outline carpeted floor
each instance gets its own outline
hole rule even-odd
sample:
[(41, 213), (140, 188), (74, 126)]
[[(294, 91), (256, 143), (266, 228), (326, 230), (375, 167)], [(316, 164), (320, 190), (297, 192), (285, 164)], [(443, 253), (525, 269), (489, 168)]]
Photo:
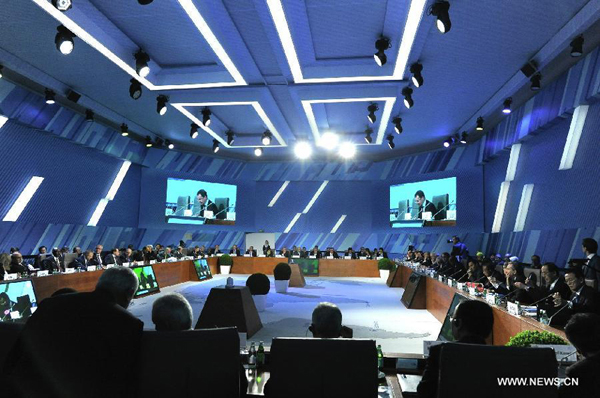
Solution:
[[(436, 340), (441, 325), (427, 310), (407, 310), (400, 301), (403, 289), (387, 287), (383, 281), (378, 278), (306, 278), (307, 284), (304, 288), (289, 288), (287, 295), (276, 293), (271, 275), (271, 290), (267, 298), (266, 310), (259, 314), (264, 327), (248, 340), (257, 342), (264, 341), (266, 346), (270, 346), (272, 338), (280, 336), (293, 337), (312, 336), (308, 329), (313, 308), (320, 302), (325, 301), (335, 303), (341, 309), (343, 316), (343, 324), (353, 329), (355, 338), (374, 338), (386, 353), (422, 353), (422, 340)], [(185, 296), (191, 304), (194, 311), (195, 323), (200, 314), (211, 287), (225, 285), (225, 276), (217, 275), (214, 279), (204, 282), (189, 282), (161, 289), (161, 293), (134, 300), (129, 310), (145, 323), (145, 329), (153, 329), (151, 318), (151, 308), (155, 299), (166, 293), (177, 292)], [(244, 285), (248, 275), (231, 275), (236, 285)]]

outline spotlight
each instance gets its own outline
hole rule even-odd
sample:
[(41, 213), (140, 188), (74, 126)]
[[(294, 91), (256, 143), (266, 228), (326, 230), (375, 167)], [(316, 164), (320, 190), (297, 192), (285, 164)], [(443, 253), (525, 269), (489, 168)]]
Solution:
[(371, 135), (373, 131), (371, 128), (369, 128), (365, 130), (365, 142), (366, 140), (367, 144), (371, 144), (373, 140), (371, 136)]
[(339, 148), (339, 152), (338, 152), (341, 157), (346, 159), (350, 159), (354, 157), (356, 153), (356, 148), (354, 144), (350, 142), (345, 142), (341, 144)]
[(578, 57), (582, 56), (583, 52), (583, 48), (584, 40), (583, 36), (580, 35), (571, 41), (570, 45), (571, 47), (571, 51), (570, 53), (571, 57)]
[(444, 34), (448, 32), (451, 28), (451, 23), (449, 13), (450, 4), (446, 1), (438, 1), (433, 4), (429, 10), (429, 15), (433, 15), (437, 17), (437, 27), (440, 32)]
[(45, 100), (46, 104), (55, 104), (55, 93), (53, 90), (47, 89), (45, 91)]
[(268, 130), (264, 132), (262, 136), (261, 141), (264, 146), (266, 146), (270, 145), (272, 139), (272, 135)]
[(226, 133), (227, 141), (227, 145), (231, 146), (234, 142), (234, 135), (233, 131), (229, 131)]
[(510, 114), (511, 112), (511, 110), (512, 98), (510, 97), (506, 99), (503, 104), (503, 108), (502, 112), (505, 114)]
[(77, 103), (81, 97), (81, 94), (69, 89), (67, 92), (66, 98), (71, 101), (75, 103)]
[(153, 142), (150, 136), (146, 136), (145, 143), (146, 141), (145, 145), (147, 148), (151, 148), (153, 146)]
[(463, 144), (467, 144), (468, 137), (468, 133), (465, 131), (463, 131), (460, 139), (460, 143)]
[(306, 141), (300, 141), (298, 142), (297, 142), (294, 148), (294, 152), (296, 157), (303, 160), (309, 158), (312, 154), (312, 148), (310, 144)]
[(163, 147), (164, 143), (164, 140), (160, 137), (156, 137), (154, 142), (157, 148), (159, 148)]
[(396, 133), (400, 135), (403, 131), (402, 124), (401, 126), (402, 118), (398, 117), (395, 117), (392, 121), (392, 122), (395, 126), (394, 128)]
[(376, 111), (379, 109), (377, 104), (376, 104), (373, 103), (368, 106), (369, 115), (368, 113), (368, 118), (369, 122), (373, 124), (376, 120), (377, 118), (375, 114), (375, 110)]
[(542, 78), (541, 74), (538, 73), (533, 76), (532, 76), (530, 80), (531, 84), (530, 88), (532, 91), (536, 91), (540, 90), (541, 86), (541, 78)]
[(60, 11), (64, 12), (68, 10), (72, 7), (72, 0), (52, 0), (52, 5)]
[(125, 137), (129, 135), (128, 126), (127, 124), (123, 123), (121, 126), (121, 134), (124, 138)]
[(211, 110), (210, 112), (209, 108), (206, 107), (202, 110), (201, 114), (203, 115), (203, 119), (202, 122), (205, 127), (208, 127), (211, 123)]
[(150, 73), (150, 68), (148, 64), (150, 58), (148, 54), (141, 50), (134, 54), (134, 55), (136, 62), (136, 72), (139, 76), (144, 78), (145, 77)]
[(174, 145), (170, 140), (165, 140), (165, 146), (167, 146), (167, 148), (171, 150), (174, 149), (175, 146)]
[(199, 126), (194, 123), (192, 123), (191, 126), (190, 134), (190, 138), (194, 139), (197, 138), (198, 134), (198, 128)]
[(388, 142), (388, 145), (390, 149), (394, 149), (395, 148), (394, 137), (394, 136), (390, 134), (386, 138)]
[(157, 98), (157, 113), (162, 116), (167, 113), (167, 106), (166, 104), (168, 103), (169, 99), (167, 96), (163, 95), (159, 95)]
[(153, 0), (138, 0), (138, 3), (141, 5), (147, 5), (153, 2)]
[(260, 157), (263, 153), (263, 149), (259, 147), (256, 147), (254, 150), (254, 152), (255, 156)]
[(55, 37), (55, 42), (57, 50), (64, 55), (69, 55), (73, 51), (74, 47), (74, 39), (75, 35), (72, 32), (62, 25), (57, 27), (57, 33)]
[(85, 118), (86, 122), (94, 122), (94, 113), (92, 110), (88, 109), (86, 109), (85, 114), (86, 115)]
[(476, 130), (479, 131), (483, 131), (484, 129), (484, 120), (481, 116), (479, 117), (478, 118), (476, 124)]
[(423, 68), (422, 64), (418, 63), (416, 63), (410, 66), (410, 72), (413, 74), (412, 81), (415, 87), (420, 88), (423, 84), (424, 80), (422, 75), (421, 72)]
[(219, 141), (215, 139), (214, 141), (213, 139), (213, 153), (217, 153), (219, 150), (220, 149), (219, 145)]
[(390, 39), (382, 36), (376, 41), (375, 46), (378, 51), (374, 54), (374, 58), (377, 65), (381, 67), (381, 66), (385, 65), (387, 61), (387, 57), (384, 51), (391, 47)]
[(3, 76), (3, 68), (4, 68), (1, 64), (0, 66), (0, 80)]
[(402, 91), (402, 95), (404, 96), (404, 104), (409, 110), (414, 104), (414, 102), (412, 98), (412, 94), (413, 90), (409, 87), (405, 87)]
[(129, 90), (129, 94), (132, 99), (137, 100), (142, 96), (142, 88), (141, 83), (137, 81), (138, 80), (132, 78), (130, 81), (131, 83)]
[(327, 150), (332, 150), (336, 147), (337, 147), (339, 139), (338, 135), (332, 132), (325, 132), (320, 138), (318, 145), (322, 147)]
[(447, 140), (444, 141), (443, 145), (446, 149), (447, 148), (454, 144), (456, 141), (455, 137), (450, 136)]

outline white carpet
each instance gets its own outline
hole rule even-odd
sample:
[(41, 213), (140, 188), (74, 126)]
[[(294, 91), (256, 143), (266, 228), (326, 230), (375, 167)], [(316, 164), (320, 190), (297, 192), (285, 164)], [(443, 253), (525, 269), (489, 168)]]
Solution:
[[(426, 310), (407, 310), (400, 301), (403, 289), (387, 287), (383, 281), (378, 278), (334, 278), (330, 277), (306, 278), (307, 285), (303, 288), (289, 288), (287, 295), (275, 293), (273, 279), (271, 275), (271, 290), (267, 298), (266, 310), (259, 314), (264, 327), (249, 340), (257, 342), (262, 341), (270, 347), (272, 337), (297, 337), (312, 336), (308, 329), (313, 309), (320, 302), (326, 301), (334, 303), (341, 309), (343, 316), (343, 324), (353, 329), (355, 338), (374, 338), (386, 353), (422, 353), (422, 340), (435, 340), (442, 325)], [(153, 329), (151, 318), (151, 310), (154, 300), (164, 293), (177, 292), (185, 296), (190, 302), (194, 311), (195, 325), (211, 288), (225, 284), (225, 276), (217, 275), (213, 280), (202, 282), (189, 282), (161, 289), (161, 293), (134, 300), (129, 310), (145, 323), (145, 329)], [(248, 275), (231, 275), (236, 285), (244, 285)]]

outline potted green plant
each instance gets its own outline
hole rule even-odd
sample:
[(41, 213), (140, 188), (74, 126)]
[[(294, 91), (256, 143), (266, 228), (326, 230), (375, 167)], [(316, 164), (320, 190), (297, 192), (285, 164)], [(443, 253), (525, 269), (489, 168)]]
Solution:
[(269, 279), (265, 274), (259, 273), (254, 273), (247, 278), (246, 285), (249, 289), (251, 293), (256, 307), (258, 312), (264, 312), (266, 305), (266, 297), (270, 290), (270, 283)]
[(383, 281), (387, 281), (390, 271), (392, 271), (394, 267), (394, 263), (389, 259), (387, 258), (383, 258), (379, 260), (378, 261), (378, 265), (380, 277)]
[(510, 339), (506, 346), (519, 347), (528, 347), (532, 345), (566, 345), (569, 343), (559, 336), (553, 333), (545, 331), (526, 330), (516, 334), (512, 337)]
[(278, 264), (274, 267), (274, 272), (275, 284), (276, 292), (281, 293), (286, 293), (289, 285), (289, 281), (291, 276), (291, 267), (286, 263), (282, 262)]
[(218, 262), (220, 269), (220, 273), (226, 275), (230, 274), (231, 268), (233, 261), (232, 257), (227, 254), (224, 254), (218, 258)]

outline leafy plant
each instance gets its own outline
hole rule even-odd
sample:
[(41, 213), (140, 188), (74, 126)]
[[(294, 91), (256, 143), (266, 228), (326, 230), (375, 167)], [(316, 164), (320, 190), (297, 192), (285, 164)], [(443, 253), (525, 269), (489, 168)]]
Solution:
[(278, 264), (277, 264), (275, 268), (274, 269), (274, 276), (275, 280), (289, 280), (291, 276), (291, 267), (286, 263), (282, 262)]
[(392, 270), (395, 268), (395, 264), (389, 259), (387, 258), (383, 258), (379, 260), (378, 261), (378, 268), (381, 270)]
[(246, 285), (249, 289), (252, 295), (264, 295), (269, 293), (270, 289), (270, 283), (269, 279), (265, 274), (259, 273), (254, 273), (248, 277), (247, 282), (246, 280)]
[(232, 257), (227, 254), (225, 254), (220, 257), (219, 258), (218, 262), (220, 266), (230, 266), (233, 264), (233, 260)]
[(518, 333), (510, 339), (506, 346), (521, 347), (528, 347), (533, 344), (561, 345), (567, 345), (568, 343), (564, 339), (557, 335), (553, 333), (545, 331), (539, 331), (527, 330)]

